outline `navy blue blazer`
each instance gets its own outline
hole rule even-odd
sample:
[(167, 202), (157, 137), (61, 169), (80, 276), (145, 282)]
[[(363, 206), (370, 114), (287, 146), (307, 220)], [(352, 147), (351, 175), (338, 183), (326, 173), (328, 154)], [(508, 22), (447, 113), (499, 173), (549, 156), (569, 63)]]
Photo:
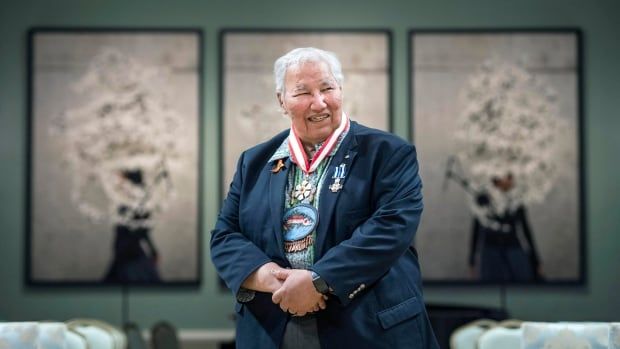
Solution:
[[(391, 134), (353, 123), (329, 166), (326, 179), (320, 193), (319, 220), (316, 232), (314, 269), (334, 290), (327, 303), (327, 308), (316, 314), (320, 342), (323, 348), (437, 348), (423, 303), (420, 272), (416, 251), (411, 247), (422, 213), (422, 188), (414, 146)], [(238, 161), (237, 170), (211, 236), (211, 258), (219, 274), (236, 296), (245, 278), (263, 264), (272, 261), (283, 267), (290, 267), (283, 249), (282, 220), (285, 190), (288, 172), (294, 164), (288, 158), (283, 169), (276, 173), (271, 171), (275, 164), (267, 162), (287, 136), (289, 131), (284, 131), (273, 138), (244, 152)], [(271, 294), (258, 292), (252, 301), (236, 304), (236, 348), (279, 348), (289, 315), (272, 303)], [(341, 190), (334, 193), (328, 187), (335, 169), (339, 164), (346, 164), (347, 173)]]

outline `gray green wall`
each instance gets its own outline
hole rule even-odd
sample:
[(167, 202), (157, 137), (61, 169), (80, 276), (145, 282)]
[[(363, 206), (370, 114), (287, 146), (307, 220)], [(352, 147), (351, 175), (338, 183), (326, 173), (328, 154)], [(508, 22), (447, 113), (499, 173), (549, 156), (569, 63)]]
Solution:
[[(508, 308), (514, 318), (533, 320), (620, 320), (620, 240), (618, 236), (620, 224), (620, 155), (620, 116), (616, 105), (620, 100), (620, 22), (617, 17), (620, 12), (620, 1), (534, 0), (505, 1), (501, 0), (451, 1), (439, 0), (330, 1), (318, 0), (259, 1), (221, 0), (140, 1), (98, 0), (68, 1), (4, 0), (0, 9), (0, 319), (13, 320), (68, 319), (74, 317), (96, 317), (117, 324), (121, 321), (121, 293), (119, 289), (65, 288), (30, 289), (24, 286), (25, 205), (27, 148), (26, 77), (26, 31), (31, 26), (146, 27), (200, 27), (205, 33), (205, 67), (203, 131), (203, 240), (204, 262), (202, 287), (191, 288), (132, 291), (129, 298), (130, 318), (143, 326), (149, 326), (159, 319), (168, 319), (180, 327), (201, 327), (218, 328), (231, 326), (232, 296), (217, 290), (216, 276), (208, 254), (209, 231), (217, 215), (218, 163), (218, 30), (225, 27), (387, 28), (393, 31), (393, 101), (396, 133), (408, 138), (407, 44), (409, 28), (580, 27), (584, 34), (585, 90), (584, 137), (586, 189), (585, 208), (587, 215), (587, 284), (581, 287), (509, 288), (507, 295)], [(427, 287), (425, 291), (428, 302), (495, 306), (499, 304), (499, 291), (490, 287)], [(432, 256), (426, 256), (422, 263), (432, 263)]]

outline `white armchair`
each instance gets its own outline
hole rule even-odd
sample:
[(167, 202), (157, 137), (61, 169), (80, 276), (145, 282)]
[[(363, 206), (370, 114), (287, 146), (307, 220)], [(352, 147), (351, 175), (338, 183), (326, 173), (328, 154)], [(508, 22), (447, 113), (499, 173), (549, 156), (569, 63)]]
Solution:
[(496, 326), (483, 333), (478, 340), (478, 349), (521, 349), (522, 339), (522, 335), (521, 322), (516, 320), (508, 320), (500, 323)]
[(37, 344), (39, 331), (38, 322), (8, 322), (6, 323), (0, 323), (0, 340), (5, 348), (18, 349), (37, 349)]
[(609, 343), (610, 349), (620, 349), (620, 323), (612, 323), (610, 326), (610, 330)]
[(110, 324), (99, 320), (91, 319), (74, 319), (67, 322), (68, 328), (77, 332), (84, 336), (90, 349), (122, 349), (126, 348), (127, 343), (125, 335), (118, 329)]
[(568, 322), (549, 323), (533, 322), (525, 322), (523, 325), (523, 349), (536, 349), (540, 348), (551, 349), (606, 349), (610, 348), (609, 344), (610, 332), (610, 323)]
[(450, 336), (450, 349), (476, 349), (478, 338), (487, 330), (497, 325), (496, 320), (485, 319), (481, 319), (469, 323), (457, 328)]
[(67, 342), (67, 349), (90, 349), (88, 345), (88, 343), (86, 339), (83, 335), (76, 331), (69, 329), (68, 330), (66, 334)]

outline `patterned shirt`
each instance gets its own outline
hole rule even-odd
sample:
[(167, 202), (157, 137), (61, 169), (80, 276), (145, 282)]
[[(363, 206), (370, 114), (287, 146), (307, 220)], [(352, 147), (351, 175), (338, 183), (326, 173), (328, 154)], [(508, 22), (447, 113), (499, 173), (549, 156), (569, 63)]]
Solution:
[[(338, 140), (328, 156), (319, 165), (316, 170), (309, 174), (304, 173), (297, 165), (293, 166), (289, 172), (287, 183), (285, 190), (285, 201), (284, 212), (298, 205), (302, 204), (311, 205), (318, 211), (320, 200), (321, 189), (324, 185), (327, 169), (333, 157), (336, 153), (349, 130), (345, 130), (340, 136)], [(314, 262), (314, 243), (316, 240), (316, 231), (314, 230), (301, 239), (293, 241), (287, 241), (284, 238), (284, 245), (285, 255), (292, 267), (296, 269), (310, 269)], [(286, 138), (269, 160), (269, 162), (286, 158), (291, 156), (288, 144), (288, 138)], [(316, 152), (322, 146), (322, 142), (314, 146)], [(283, 233), (286, 234), (286, 228)]]
[[(323, 161), (313, 173), (306, 175), (296, 164), (289, 172), (287, 183), (285, 190), (285, 202), (284, 213), (292, 207), (299, 204), (308, 204), (313, 206), (318, 212), (321, 189), (324, 183), (326, 171), (333, 157), (338, 150), (342, 142), (348, 133), (348, 128), (340, 135), (330, 154)], [(293, 268), (298, 269), (310, 269), (314, 262), (314, 253), (315, 229), (312, 232), (301, 240), (284, 242), (285, 256)], [(291, 157), (288, 144), (288, 136), (284, 140), (268, 161), (269, 164), (274, 161)], [(255, 291), (241, 287), (236, 296), (237, 300), (243, 303), (251, 301), (255, 296)], [(316, 145), (315, 150), (318, 150), (323, 143)], [(311, 190), (304, 190), (303, 186), (307, 186)], [(307, 191), (309, 195), (301, 195)], [(310, 188), (314, 187), (314, 191)]]

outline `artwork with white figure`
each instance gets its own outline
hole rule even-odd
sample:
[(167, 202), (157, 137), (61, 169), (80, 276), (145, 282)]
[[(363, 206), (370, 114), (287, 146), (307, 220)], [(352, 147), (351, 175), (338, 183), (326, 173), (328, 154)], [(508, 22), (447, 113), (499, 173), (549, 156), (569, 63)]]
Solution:
[(30, 282), (39, 283), (196, 283), (199, 279), (198, 225), (198, 152), (199, 136), (200, 34), (194, 31), (166, 32), (112, 32), (34, 31), (31, 37), (32, 62), (31, 169)]
[(420, 170), (425, 186), (425, 214), (416, 243), (422, 254), (434, 256), (433, 263), (425, 266), (425, 278), (431, 282), (491, 283), (572, 283), (583, 281), (582, 259), (583, 237), (581, 205), (582, 189), (581, 184), (579, 84), (580, 75), (578, 33), (574, 31), (542, 32), (445, 32), (422, 31), (412, 33), (412, 119), (413, 137), (422, 163), (429, 164)]

